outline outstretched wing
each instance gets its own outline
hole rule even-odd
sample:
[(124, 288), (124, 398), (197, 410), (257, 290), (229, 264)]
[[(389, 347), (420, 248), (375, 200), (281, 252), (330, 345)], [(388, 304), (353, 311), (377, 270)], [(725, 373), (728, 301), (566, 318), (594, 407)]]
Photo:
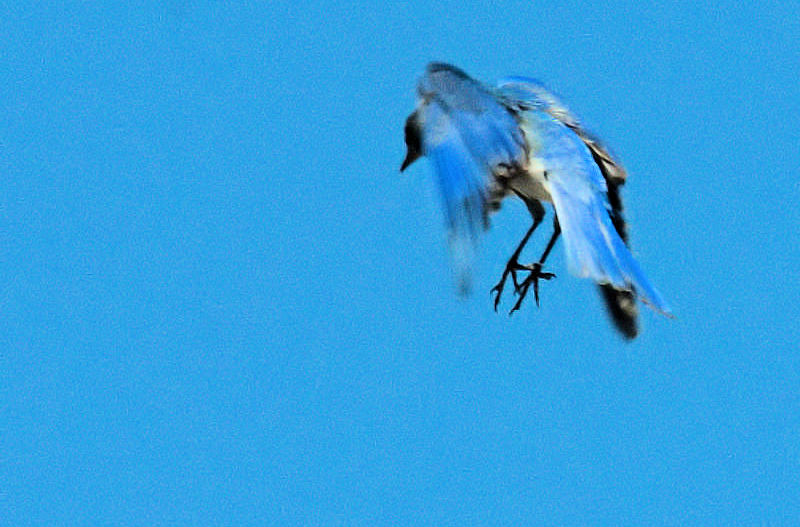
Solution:
[[(533, 79), (522, 77), (510, 77), (500, 82), (502, 87), (518, 100), (526, 100), (553, 117), (573, 131), (581, 140), (588, 149), (606, 181), (607, 190), (606, 194), (610, 207), (611, 220), (617, 232), (624, 242), (628, 245), (627, 226), (623, 213), (623, 205), (619, 189), (625, 182), (627, 175), (623, 167), (615, 161), (606, 148), (595, 137), (582, 127), (579, 121), (556, 96), (549, 92), (545, 86)], [(599, 284), (599, 288), (612, 319), (620, 331), (628, 338), (633, 338), (638, 334), (637, 319), (637, 308), (633, 291), (616, 289), (608, 284)]]
[(669, 309), (661, 296), (644, 274), (623, 241), (624, 231), (619, 233), (612, 219), (612, 211), (608, 199), (608, 176), (604, 174), (591, 145), (576, 131), (577, 121), (560, 106), (554, 106), (547, 96), (542, 96), (539, 85), (516, 81), (501, 84), (501, 92), (518, 107), (521, 123), (531, 149), (529, 154), (540, 161), (545, 172), (545, 186), (551, 197), (562, 231), (570, 271), (578, 276), (591, 278), (600, 284), (605, 284), (619, 291), (634, 291), (657, 310), (668, 314)]
[[(418, 85), (419, 106), (409, 119), (407, 127), (407, 144), (412, 145), (416, 133), (421, 153), (430, 159), (436, 174), (446, 218), (452, 252), (461, 289), (466, 292), (469, 288), (470, 274), (475, 244), (480, 233), (488, 224), (488, 212), (499, 205), (499, 200), (505, 192), (500, 176), (520, 168), (525, 162), (524, 138), (515, 117), (490, 88), (485, 87), (456, 68), (445, 64), (431, 63)], [(408, 127), (412, 128), (410, 144)]]
[(512, 76), (501, 80), (498, 85), (503, 93), (511, 99), (517, 101), (526, 101), (534, 108), (547, 113), (572, 130), (584, 143), (589, 150), (608, 183), (615, 185), (624, 184), (627, 174), (623, 167), (614, 159), (603, 144), (588, 131), (584, 129), (575, 115), (571, 113), (563, 103), (541, 83), (535, 79), (518, 76)]

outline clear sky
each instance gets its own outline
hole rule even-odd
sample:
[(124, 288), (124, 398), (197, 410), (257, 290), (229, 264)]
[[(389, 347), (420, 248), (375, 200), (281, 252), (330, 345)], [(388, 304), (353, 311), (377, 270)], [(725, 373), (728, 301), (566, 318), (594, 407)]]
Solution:
[[(0, 519), (2, 525), (796, 525), (800, 516), (800, 211), (800, 88), (800, 20), (795, 2), (700, 2), (488, 2), (321, 2), (151, 4), (140, 8), (101, 7), (109, 2), (3, 3), (0, 22)], [(641, 337), (627, 344), (614, 333), (592, 284), (567, 275), (560, 243), (548, 265), (559, 277), (543, 285), (541, 309), (528, 302), (513, 318), (492, 310), (489, 290), (529, 221), (524, 205), (508, 200), (482, 243), (473, 296), (459, 300), (450, 274), (443, 221), (430, 168), (423, 160), (401, 176), (403, 121), (414, 105), (416, 79), (430, 59), (451, 62), (488, 83), (510, 74), (534, 76), (550, 85), (620, 157), (631, 175), (624, 191), (634, 252), (678, 316), (672, 321), (643, 308)], [(533, 241), (532, 259), (546, 241), (545, 228)]]

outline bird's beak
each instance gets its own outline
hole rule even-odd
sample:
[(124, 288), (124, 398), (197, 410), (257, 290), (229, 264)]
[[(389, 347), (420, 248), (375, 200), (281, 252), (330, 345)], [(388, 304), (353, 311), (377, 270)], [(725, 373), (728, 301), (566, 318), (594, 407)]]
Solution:
[(399, 171), (402, 172), (410, 165), (420, 157), (420, 153), (409, 149)]
[(404, 137), (407, 148), (407, 154), (401, 166), (400, 171), (402, 172), (410, 165), (420, 157), (422, 149), (418, 117), (418, 110), (415, 111), (407, 118), (404, 129)]

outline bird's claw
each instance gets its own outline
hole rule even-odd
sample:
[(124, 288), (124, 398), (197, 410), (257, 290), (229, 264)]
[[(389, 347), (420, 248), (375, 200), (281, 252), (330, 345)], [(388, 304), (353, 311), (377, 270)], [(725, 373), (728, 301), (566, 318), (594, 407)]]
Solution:
[(507, 264), (500, 280), (490, 291), (490, 295), (495, 293), (494, 304), (494, 310), (497, 311), (501, 296), (505, 286), (505, 282), (510, 274), (514, 287), (514, 294), (518, 294), (521, 285), (517, 278), (517, 271), (522, 270), (529, 270), (527, 266), (522, 266), (516, 261), (509, 261)]
[(529, 266), (520, 266), (524, 269), (531, 272), (520, 285), (515, 287), (515, 292), (519, 297), (517, 301), (509, 312), (509, 316), (520, 309), (521, 304), (527, 294), (529, 288), (533, 283), (534, 292), (534, 296), (537, 307), (539, 306), (539, 279), (549, 280), (557, 276), (553, 273), (541, 271), (541, 263), (537, 262)]

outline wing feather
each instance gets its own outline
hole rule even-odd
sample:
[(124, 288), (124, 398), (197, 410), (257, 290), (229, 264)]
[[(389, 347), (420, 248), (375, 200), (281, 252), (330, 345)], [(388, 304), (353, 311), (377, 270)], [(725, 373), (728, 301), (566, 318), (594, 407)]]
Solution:
[(590, 278), (602, 285), (607, 285), (621, 291), (635, 291), (644, 301), (663, 313), (669, 313), (669, 308), (661, 296), (644, 274), (627, 247), (612, 219), (612, 208), (608, 200), (608, 184), (591, 148), (573, 128), (543, 109), (543, 105), (530, 104), (522, 113), (522, 126), (527, 135), (534, 137), (541, 148), (530, 154), (540, 160), (546, 175), (544, 185), (551, 197), (564, 236), (568, 267), (576, 275)]
[(434, 63), (429, 66), (418, 87), (420, 102), (417, 113), (423, 152), (432, 162), (437, 178), (459, 284), (462, 290), (468, 290), (474, 249), (482, 229), (486, 227), (489, 212), (496, 208), (503, 191), (495, 174), (507, 167), (522, 166), (525, 158), (524, 137), (514, 116), (490, 88), (484, 86), (452, 66)]

